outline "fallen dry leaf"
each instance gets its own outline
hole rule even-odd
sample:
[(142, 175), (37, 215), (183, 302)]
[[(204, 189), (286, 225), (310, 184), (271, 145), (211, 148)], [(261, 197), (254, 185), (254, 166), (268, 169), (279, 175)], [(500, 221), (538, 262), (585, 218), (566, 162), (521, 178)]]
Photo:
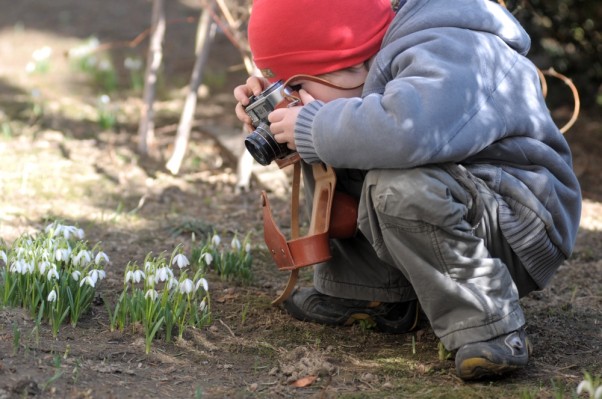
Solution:
[(317, 377), (318, 376), (312, 375), (298, 379), (290, 384), (292, 386), (301, 388), (306, 387), (312, 384), (316, 381)]

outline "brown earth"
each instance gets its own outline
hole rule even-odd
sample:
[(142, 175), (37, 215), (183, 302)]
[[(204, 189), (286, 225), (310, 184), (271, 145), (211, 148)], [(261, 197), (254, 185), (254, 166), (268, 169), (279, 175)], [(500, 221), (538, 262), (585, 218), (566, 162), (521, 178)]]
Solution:
[[(549, 287), (522, 300), (535, 350), (529, 367), (503, 380), (466, 384), (454, 376), (453, 361), (438, 359), (438, 341), (427, 326), (412, 334), (384, 335), (363, 327), (335, 328), (295, 321), (270, 303), (288, 276), (277, 271), (265, 254), (258, 200), (261, 186), (256, 179), (248, 191), (237, 190), (235, 158), (218, 138), (239, 129), (232, 113), (231, 88), (244, 80), (237, 51), (223, 36), (218, 34), (205, 75), (206, 94), (199, 102), (187, 158), (177, 177), (166, 172), (164, 164), (170, 153), (185, 86), (192, 67), (195, 25), (182, 18), (198, 16), (198, 6), (168, 1), (169, 18), (157, 121), (157, 141), (163, 160), (142, 159), (135, 150), (140, 92), (130, 90), (121, 63), (125, 56), (144, 56), (147, 41), (132, 49), (115, 44), (132, 39), (146, 28), (150, 19), (149, 1), (0, 0), (0, 122), (3, 134), (0, 143), (0, 237), (9, 243), (21, 234), (38, 230), (57, 218), (84, 228), (89, 243), (100, 242), (111, 259), (107, 278), (98, 290), (106, 306), (94, 306), (75, 328), (66, 325), (54, 339), (48, 326), (35, 330), (33, 321), (22, 309), (0, 309), (0, 398), (151, 398), (294, 397), (531, 398), (572, 397), (585, 372), (602, 376), (602, 183), (598, 162), (602, 161), (602, 127), (598, 109), (586, 112), (568, 134), (585, 199), (582, 223), (574, 256), (564, 264)], [(227, 238), (236, 232), (253, 236), (254, 280), (248, 285), (222, 283), (217, 275), (208, 274), (214, 323), (206, 329), (189, 332), (172, 344), (156, 340), (149, 355), (145, 355), (143, 335), (136, 331), (110, 332), (107, 310), (121, 291), (124, 266), (131, 261), (141, 262), (147, 253), (170, 252), (180, 242), (190, 251), (193, 231), (198, 239), (213, 228)], [(63, 53), (92, 35), (113, 46), (109, 50), (120, 73), (120, 90), (110, 94), (119, 116), (117, 125), (105, 131), (96, 121), (97, 99), (102, 92), (85, 73), (71, 69)], [(49, 45), (53, 51), (48, 72), (28, 75), (24, 69), (34, 50)], [(280, 220), (287, 218), (287, 197), (278, 190), (270, 194)], [(311, 285), (311, 271), (303, 270), (301, 283)], [(567, 119), (565, 108), (553, 111), (559, 122)], [(308, 382), (306, 387), (294, 387), (294, 382)]]

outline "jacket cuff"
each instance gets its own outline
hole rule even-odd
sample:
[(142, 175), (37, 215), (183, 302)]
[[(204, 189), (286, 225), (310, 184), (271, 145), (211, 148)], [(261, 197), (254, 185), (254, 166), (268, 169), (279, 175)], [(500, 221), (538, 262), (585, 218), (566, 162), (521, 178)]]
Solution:
[(310, 164), (319, 162), (320, 159), (315, 149), (312, 132), (312, 127), (315, 116), (319, 110), (323, 107), (325, 103), (321, 101), (312, 101), (312, 102), (304, 106), (298, 116), (295, 126), (295, 143), (298, 152), (304, 161)]

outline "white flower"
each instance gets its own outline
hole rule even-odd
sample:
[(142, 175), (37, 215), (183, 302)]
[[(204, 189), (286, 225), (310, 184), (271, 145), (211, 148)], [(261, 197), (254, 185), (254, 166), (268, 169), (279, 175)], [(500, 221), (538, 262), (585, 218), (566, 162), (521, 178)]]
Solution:
[(206, 279), (204, 278), (200, 278), (197, 282), (195, 286), (195, 290), (198, 290), (201, 285), (206, 293), (208, 290), (208, 283)]
[(62, 231), (63, 237), (67, 240), (69, 240), (70, 239), (72, 235), (76, 235), (77, 231), (77, 228), (74, 226), (63, 226)]
[(236, 236), (232, 239), (231, 244), (231, 248), (237, 251), (239, 251), (241, 248), (241, 244), (237, 237)]
[(602, 399), (602, 385), (597, 387), (594, 391), (594, 387), (595, 388), (591, 381), (588, 378), (587, 380), (583, 380), (578, 386), (576, 391), (578, 395), (585, 391), (589, 394), (590, 398), (597, 399)]
[(50, 280), (54, 278), (57, 279), (59, 279), (59, 275), (58, 273), (55, 265), (51, 265), (51, 267), (47, 274), (47, 279)]
[(85, 284), (87, 284), (92, 287), (94, 288), (96, 283), (96, 281), (91, 278), (93, 277), (89, 276), (87, 276), (83, 278), (80, 283), (80, 287), (81, 287)]
[(156, 300), (158, 297), (158, 293), (157, 291), (153, 289), (150, 289), (146, 292), (145, 297), (145, 298), (149, 298), (152, 300)]
[(10, 266), (9, 271), (15, 273), (22, 273), (23, 265), (22, 266), (23, 261), (22, 260), (18, 260), (14, 262), (12, 262), (14, 263)]
[(81, 275), (81, 272), (77, 270), (76, 270), (71, 273), (71, 277), (72, 277), (74, 281), (78, 281)]
[(172, 262), (172, 264), (177, 264), (177, 266), (181, 269), (189, 265), (190, 264), (186, 256), (182, 254), (177, 254), (174, 258)]
[(35, 268), (34, 264), (28, 262), (24, 262), (23, 267), (23, 274), (26, 274), (33, 273)]
[(5, 252), (6, 251), (1, 250), (0, 251), (0, 259), (2, 259), (6, 265), (8, 262), (7, 256)]
[(578, 395), (579, 394), (580, 394), (584, 391), (586, 391), (591, 394), (593, 390), (593, 388), (591, 382), (588, 380), (583, 380), (578, 386), (576, 391)]
[(96, 285), (97, 281), (104, 279), (106, 275), (105, 271), (101, 269), (93, 269), (88, 272), (88, 276), (92, 279), (94, 283), (93, 287)]
[(179, 284), (179, 289), (181, 293), (188, 294), (192, 292), (194, 287), (193, 281), (187, 278)]
[(154, 267), (153, 263), (149, 262), (146, 262), (144, 268), (147, 273), (154, 268)]
[(43, 261), (38, 264), (38, 269), (40, 273), (41, 274), (45, 274), (46, 270), (50, 267), (50, 263), (47, 261)]
[(110, 71), (112, 68), (111, 62), (109, 60), (105, 59), (101, 59), (98, 65), (98, 69), (102, 71)]
[(167, 288), (171, 290), (177, 288), (179, 284), (178, 280), (172, 277), (170, 277), (167, 281)]
[(210, 266), (213, 261), (213, 257), (211, 253), (207, 252), (203, 254), (202, 257), (207, 266)]
[(55, 290), (53, 290), (48, 294), (47, 299), (47, 301), (50, 302), (54, 302), (56, 300), (57, 296), (57, 294)]
[(216, 234), (212, 238), (212, 244), (216, 247), (220, 245), (221, 241), (221, 240), (220, 236)]
[(245, 247), (245, 251), (248, 253), (250, 253), (252, 248), (250, 243), (246, 243)]
[(80, 250), (78, 254), (73, 258), (73, 264), (76, 266), (85, 266), (92, 262), (92, 254), (90, 251), (84, 250)]
[(47, 59), (51, 56), (52, 52), (52, 50), (49, 46), (45, 46), (43, 47), (35, 50), (32, 54), (32, 58), (36, 61), (43, 61)]
[(75, 233), (76, 237), (80, 240), (82, 240), (85, 236), (84, 230), (80, 228), (77, 228), (74, 233)]
[(67, 261), (69, 257), (70, 251), (66, 249), (62, 249), (58, 248), (60, 249), (56, 249), (55, 254), (55, 260), (58, 261)]
[(171, 269), (169, 267), (165, 266), (160, 268), (156, 271), (155, 277), (155, 281), (156, 283), (166, 281), (171, 277), (173, 277), (173, 273)]
[(95, 257), (95, 264), (97, 265), (101, 265), (101, 262), (109, 263), (109, 259), (107, 255), (103, 252), (101, 251), (100, 253), (99, 251)]
[(138, 58), (136, 58), (126, 57), (124, 61), (124, 67), (129, 70), (140, 70), (142, 66), (142, 60)]
[(137, 270), (131, 271), (131, 270), (126, 273), (126, 277), (125, 281), (126, 283), (130, 281), (135, 282), (133, 283), (138, 283), (146, 278), (146, 277), (145, 273), (141, 270)]
[(207, 303), (205, 299), (203, 299), (199, 305), (199, 308), (201, 312), (204, 312), (205, 311), (207, 307)]

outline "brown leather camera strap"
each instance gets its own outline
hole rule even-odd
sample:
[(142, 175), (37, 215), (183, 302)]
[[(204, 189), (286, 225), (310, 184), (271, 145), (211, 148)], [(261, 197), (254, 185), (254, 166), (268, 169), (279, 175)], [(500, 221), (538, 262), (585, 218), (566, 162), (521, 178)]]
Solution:
[(290, 270), (290, 276), (284, 291), (271, 304), (278, 305), (291, 295), (297, 281), (300, 267), (310, 266), (330, 259), (329, 230), (331, 212), (336, 182), (336, 176), (332, 167), (321, 164), (312, 164), (312, 170), (315, 182), (311, 219), (307, 235), (300, 236), (299, 213), (300, 179), (300, 163), (294, 163), (291, 209), (291, 240), (287, 240), (278, 227), (273, 218), (271, 208), (265, 191), (262, 192), (262, 201), (264, 225), (264, 236), (266, 244), (279, 270)]

